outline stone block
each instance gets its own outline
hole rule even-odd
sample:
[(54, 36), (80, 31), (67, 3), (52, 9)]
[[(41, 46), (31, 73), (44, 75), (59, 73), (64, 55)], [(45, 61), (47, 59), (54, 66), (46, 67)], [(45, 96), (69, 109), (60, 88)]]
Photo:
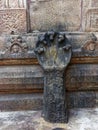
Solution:
[(68, 107), (71, 108), (89, 108), (97, 106), (96, 105), (96, 93), (92, 91), (89, 92), (87, 91), (83, 92), (72, 92), (68, 93), (67, 98), (68, 96)]
[(92, 0), (91, 3), (92, 1), (91, 6), (94, 7), (98, 7), (98, 0)]
[(40, 94), (13, 94), (5, 95), (1, 94), (0, 97), (0, 111), (15, 111), (30, 110), (38, 110), (42, 109), (42, 95)]
[(48, 30), (55, 29), (60, 31), (60, 30), (64, 31), (62, 30), (74, 31), (78, 31), (80, 29), (81, 21), (81, 0), (73, 0), (75, 1), (69, 0), (32, 0), (30, 4), (30, 14), (31, 26), (31, 30), (39, 30), (43, 31), (44, 30)]
[(26, 20), (26, 9), (8, 9), (4, 10), (0, 10), (0, 34), (8, 34), (13, 32), (18, 33), (26, 32), (27, 31)]
[(42, 75), (43, 75), (42, 69), (38, 66), (3, 66), (5, 67), (1, 66), (0, 69), (0, 92), (3, 93), (1, 92), (17, 93), (21, 93), (25, 91), (26, 92), (31, 91), (31, 92), (36, 89), (42, 89), (43, 83), (43, 79)]
[(83, 0), (82, 7), (82, 31), (93, 32), (91, 31), (96, 32), (98, 31), (98, 1), (96, 0)]
[(86, 91), (91, 90), (96, 90), (97, 92), (98, 88), (98, 71), (97, 64), (75, 64), (77, 65), (73, 65), (69, 66), (69, 67), (66, 72), (66, 77), (65, 77), (67, 89), (67, 90), (71, 91), (69, 90), (73, 91), (72, 90), (82, 91), (86, 90), (84, 91), (88, 90)]

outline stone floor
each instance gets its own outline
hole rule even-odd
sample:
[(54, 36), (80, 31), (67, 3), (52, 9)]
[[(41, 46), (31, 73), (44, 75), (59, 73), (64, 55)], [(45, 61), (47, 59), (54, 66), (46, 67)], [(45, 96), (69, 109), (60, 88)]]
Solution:
[(69, 121), (69, 123), (67, 124), (52, 124), (44, 121), (41, 117), (41, 111), (29, 111), (13, 112), (0, 112), (0, 130), (98, 130), (98, 108), (94, 108), (96, 109), (78, 109), (70, 110)]

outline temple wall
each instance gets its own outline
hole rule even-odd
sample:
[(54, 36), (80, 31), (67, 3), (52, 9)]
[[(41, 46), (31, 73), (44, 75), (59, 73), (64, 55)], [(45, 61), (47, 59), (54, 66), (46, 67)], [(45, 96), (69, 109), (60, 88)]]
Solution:
[[(98, 67), (97, 68), (98, 60), (98, 4), (98, 0), (0, 0), (0, 93), (12, 93), (10, 94), (16, 93), (20, 94), (21, 93), (27, 93), (27, 94), (35, 92), (42, 93), (43, 91), (43, 83), (44, 85), (43, 77), (44, 77), (42, 69), (39, 65), (34, 54), (34, 48), (38, 38), (39, 34), (43, 34), (46, 30), (53, 30), (65, 32), (66, 36), (72, 45), (72, 49), (73, 53), (71, 62), (66, 72), (67, 76), (65, 76), (65, 82), (68, 93), (70, 93), (69, 100), (73, 102), (73, 104), (68, 103), (70, 107), (76, 106), (79, 107), (89, 106), (93, 106), (98, 103), (98, 71), (97, 73)], [(81, 100), (77, 100), (79, 96)], [(85, 98), (87, 99), (85, 102)], [(17, 41), (17, 46), (16, 44)]]
[(14, 31), (16, 33), (22, 32), (22, 33), (30, 31), (38, 30), (39, 31), (44, 31), (53, 29), (63, 31), (72, 31), (85, 32), (83, 31), (90, 32), (97, 32), (98, 30), (98, 1), (96, 0), (13, 0), (0, 0), (0, 16), (1, 18), (0, 23), (1, 27), (0, 25), (2, 31), (0, 31), (1, 34), (11, 33), (11, 31)]

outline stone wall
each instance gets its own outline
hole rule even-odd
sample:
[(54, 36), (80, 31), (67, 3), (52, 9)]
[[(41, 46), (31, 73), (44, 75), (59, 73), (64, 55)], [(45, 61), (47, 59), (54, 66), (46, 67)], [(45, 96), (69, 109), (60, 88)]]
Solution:
[(34, 1), (32, 0), (30, 6), (30, 12), (31, 26), (31, 30), (40, 30), (44, 31), (42, 30), (56, 29), (64, 31), (66, 30), (73, 31), (78, 31), (80, 29), (81, 21), (81, 1), (79, 0), (73, 0), (75, 1), (69, 0), (38, 0)]
[(30, 14), (31, 26), (31, 30), (42, 30), (40, 31), (51, 29), (56, 29), (64, 31), (98, 31), (98, 1), (96, 0), (31, 0), (30, 9)]
[(14, 31), (16, 33), (22, 33), (35, 30), (44, 31), (53, 29), (63, 31), (75, 31), (82, 32), (80, 31), (93, 32), (91, 31), (95, 32), (98, 31), (98, 1), (96, 0), (13, 0), (0, 0), (0, 27), (2, 31), (0, 31), (0, 34), (4, 34), (6, 33), (8, 34)]
[[(95, 102), (98, 102), (98, 87), (98, 74), (97, 70), (98, 58), (98, 6), (98, 0), (0, 0), (0, 94), (2, 93), (7, 94), (12, 93), (16, 93), (20, 94), (38, 92), (43, 93), (43, 86), (44, 82), (43, 77), (43, 72), (38, 63), (34, 54), (34, 48), (39, 34), (41, 34), (45, 31), (53, 29), (54, 30), (64, 31), (68, 40), (72, 45), (72, 49), (73, 53), (71, 62), (66, 72), (67, 76), (65, 78), (66, 89), (70, 95), (68, 100), (70, 101), (69, 106), (74, 107), (90, 107), (94, 106)], [(91, 32), (93, 33), (91, 36)]]

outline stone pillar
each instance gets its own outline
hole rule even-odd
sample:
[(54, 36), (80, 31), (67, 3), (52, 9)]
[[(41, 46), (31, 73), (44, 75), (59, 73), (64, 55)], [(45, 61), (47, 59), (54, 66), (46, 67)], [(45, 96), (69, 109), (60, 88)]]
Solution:
[(65, 35), (66, 34), (64, 34), (51, 31), (46, 33), (45, 34), (40, 36), (35, 49), (35, 53), (37, 56), (38, 60), (40, 64), (44, 70), (44, 89), (43, 110), (42, 115), (46, 121), (48, 121), (54, 123), (63, 123), (68, 121), (67, 110), (67, 106), (66, 93), (64, 83), (64, 77), (63, 77), (65, 69), (70, 61), (71, 57), (71, 45), (67, 43), (67, 39)]

